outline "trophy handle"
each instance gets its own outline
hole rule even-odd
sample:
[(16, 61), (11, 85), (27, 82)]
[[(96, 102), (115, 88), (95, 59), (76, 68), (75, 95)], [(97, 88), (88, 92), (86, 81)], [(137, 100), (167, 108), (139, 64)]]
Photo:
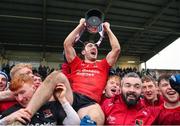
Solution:
[(98, 41), (97, 43), (96, 41), (96, 45), (99, 47), (104, 37), (104, 32), (103, 23), (102, 23), (99, 28), (99, 31), (100, 37)]

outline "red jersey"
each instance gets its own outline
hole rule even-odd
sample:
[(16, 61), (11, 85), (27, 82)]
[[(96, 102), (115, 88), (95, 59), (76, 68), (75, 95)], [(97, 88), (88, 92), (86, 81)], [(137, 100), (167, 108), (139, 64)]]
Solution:
[(64, 62), (61, 66), (61, 70), (63, 74), (65, 74), (68, 79), (70, 75), (70, 72), (71, 74), (70, 68), (68, 64), (69, 63)]
[(163, 106), (162, 104), (160, 113), (154, 124), (163, 125), (180, 125), (180, 107), (179, 107), (172, 109), (168, 109), (164, 107), (164, 104)]
[(105, 94), (102, 94), (101, 100), (99, 104), (102, 104), (108, 97), (105, 96)]
[(159, 106), (163, 104), (164, 102), (164, 100), (162, 96), (160, 95), (158, 95), (158, 100), (153, 103), (149, 102), (147, 99), (143, 98), (142, 97), (141, 101), (144, 106)]
[(0, 101), (0, 112), (2, 112), (6, 110), (12, 106), (16, 103), (18, 102), (14, 101)]
[(160, 106), (144, 106), (144, 108), (143, 108), (139, 111), (138, 112), (136, 116), (135, 123), (137, 125), (150, 125), (154, 124), (154, 123), (160, 112), (161, 108)]
[(103, 90), (104, 90), (106, 83), (110, 66), (107, 62), (107, 60), (105, 59), (97, 61), (93, 63), (86, 63), (78, 57), (76, 56), (73, 60), (69, 65), (71, 69), (71, 74), (69, 79), (72, 87), (73, 91), (84, 95), (89, 97), (97, 102), (100, 102)]
[(138, 112), (137, 117), (136, 115), (136, 119), (139, 123), (140, 121), (142, 125), (153, 125), (151, 124), (158, 125), (180, 125), (180, 107), (172, 109), (168, 109), (164, 107), (164, 104), (163, 104), (160, 106), (153, 107), (151, 106), (145, 107), (145, 108)]
[(143, 107), (140, 102), (134, 106), (128, 107), (124, 101), (123, 100), (121, 95), (117, 95), (117, 96), (110, 98), (108, 98), (102, 102), (101, 106), (103, 111), (105, 115), (105, 124), (108, 125), (133, 125), (135, 124), (135, 120), (137, 112), (141, 110)]

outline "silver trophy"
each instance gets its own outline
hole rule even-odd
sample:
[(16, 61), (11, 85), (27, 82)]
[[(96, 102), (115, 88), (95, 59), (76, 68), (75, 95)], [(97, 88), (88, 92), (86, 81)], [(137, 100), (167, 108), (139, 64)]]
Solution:
[(84, 30), (87, 30), (90, 34), (94, 34), (99, 33), (100, 37), (98, 41), (97, 40), (96, 44), (98, 47), (101, 43), (104, 37), (104, 29), (103, 27), (104, 15), (100, 10), (96, 9), (92, 9), (88, 10), (85, 14), (86, 28), (87, 29), (84, 29), (76, 39), (76, 41), (80, 40), (78, 41), (82, 42), (80, 39), (81, 35), (83, 34)]

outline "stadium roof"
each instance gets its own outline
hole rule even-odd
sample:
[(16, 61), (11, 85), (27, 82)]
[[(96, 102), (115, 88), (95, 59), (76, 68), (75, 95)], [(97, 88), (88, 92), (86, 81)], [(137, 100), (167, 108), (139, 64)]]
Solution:
[[(85, 16), (85, 12), (92, 8), (97, 8), (101, 10), (105, 15), (105, 21), (110, 22), (111, 28), (119, 40), (121, 45), (122, 49), (121, 55), (128, 56), (135, 56), (140, 57), (140, 61), (146, 61), (156, 54), (175, 40), (180, 36), (180, 1), (176, 0), (0, 0), (0, 47), (2, 48), (1, 52), (2, 54), (7, 50), (22, 50), (50, 52), (63, 52), (63, 42), (66, 37), (76, 26), (81, 18)], [(99, 49), (101, 54), (106, 54), (110, 49), (110, 45), (106, 36)], [(87, 34), (85, 37), (96, 40), (98, 37), (93, 35)]]

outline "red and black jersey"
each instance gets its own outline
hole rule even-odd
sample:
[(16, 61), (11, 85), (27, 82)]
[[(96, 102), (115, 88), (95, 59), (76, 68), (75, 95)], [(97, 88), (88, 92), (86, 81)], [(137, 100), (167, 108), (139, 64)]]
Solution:
[(159, 125), (180, 125), (180, 107), (174, 108), (173, 109), (165, 108), (163, 104), (161, 107), (161, 111), (160, 111), (159, 115), (154, 124)]
[(0, 113), (6, 110), (18, 102), (14, 101), (0, 101)]
[(110, 67), (106, 59), (104, 59), (97, 61), (93, 63), (86, 63), (78, 57), (76, 56), (71, 63), (69, 63), (71, 70), (70, 78), (69, 78), (73, 91), (84, 95), (89, 97), (97, 102), (100, 102), (103, 91), (106, 84), (108, 73)]
[(69, 78), (71, 71), (68, 63), (64, 62), (66, 63), (64, 63), (61, 65), (61, 69), (62, 73), (66, 75), (67, 78)]
[(134, 125), (135, 123), (136, 115), (143, 107), (140, 102), (134, 106), (128, 107), (124, 101), (123, 100), (121, 95), (117, 95), (117, 96), (110, 98), (105, 99), (102, 103), (101, 106), (103, 111), (105, 115), (105, 124), (108, 125)]
[[(62, 125), (63, 123), (64, 118), (65, 120), (66, 114), (61, 104), (57, 101), (50, 101), (52, 102), (48, 102), (41, 107), (35, 114), (32, 118), (31, 120), (32, 121), (27, 124), (29, 125)], [(1, 119), (20, 109), (23, 108), (20, 104), (15, 104), (15, 105), (11, 107), (2, 113), (0, 119)]]
[(143, 98), (142, 97), (141, 101), (144, 106), (161, 106), (164, 102), (164, 100), (163, 96), (159, 95), (158, 94), (158, 98), (155, 102), (154, 100), (154, 103), (148, 101), (147, 99)]
[(164, 107), (164, 104), (160, 105), (162, 106), (147, 106), (140, 111), (138, 113), (136, 117), (136, 121), (140, 122), (144, 125), (180, 125), (180, 107), (172, 109), (168, 109)]

